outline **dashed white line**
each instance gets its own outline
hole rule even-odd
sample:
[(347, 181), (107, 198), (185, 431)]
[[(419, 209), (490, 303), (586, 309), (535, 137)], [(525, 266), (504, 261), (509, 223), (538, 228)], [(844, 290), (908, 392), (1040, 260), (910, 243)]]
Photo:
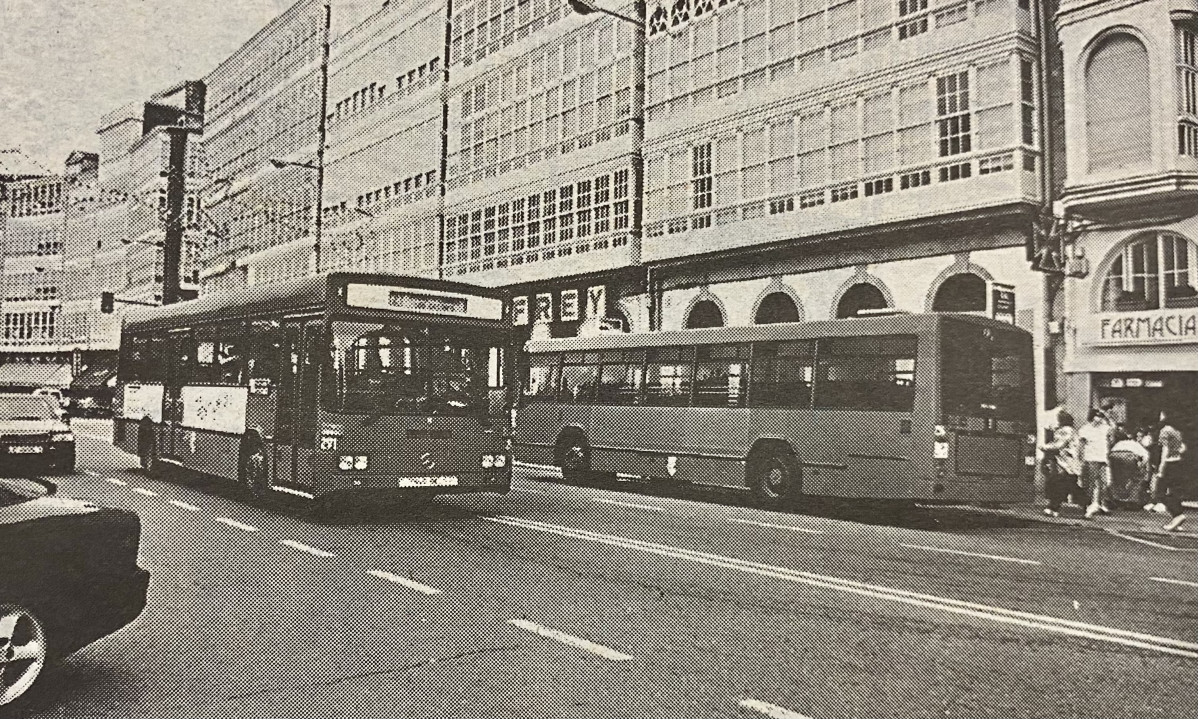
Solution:
[(169, 503), (174, 506), (193, 512), (198, 512), (202, 509), (198, 506), (190, 504), (176, 500), (169, 500)]
[(1030, 565), (1041, 565), (1039, 561), (1020, 558), (971, 552), (931, 546), (906, 544), (899, 544), (903, 547), (928, 551), (967, 556), (997, 560)]
[(119, 479), (111, 478), (103, 478), (108, 482), (117, 486), (127, 486), (128, 484), (127, 482)]
[(159, 496), (159, 493), (139, 487), (133, 487), (130, 491), (144, 496), (151, 497), (155, 497)]
[(297, 542), (290, 540), (281, 540), (280, 543), (281, 544), (318, 557), (331, 558), (336, 554)]
[(406, 587), (430, 596), (441, 593), (441, 590), (433, 587), (416, 582), (412, 580), (390, 572), (379, 570), (369, 570), (368, 574)]
[(739, 706), (743, 708), (755, 711), (773, 719), (812, 719), (805, 715), (771, 704), (757, 700), (747, 698), (739, 701)]
[(601, 498), (594, 498), (593, 501), (596, 502), (626, 507), (646, 510), (664, 512), (668, 510), (664, 507), (649, 505), (633, 503)]
[(1153, 581), (1179, 585), (1193, 587), (1198, 587), (1198, 583), (1180, 580), (1158, 577), (1150, 577), (1149, 579)]
[(818, 530), (807, 528), (788, 525), (773, 524), (737, 518), (728, 518), (728, 521), (767, 528), (779, 529), (811, 534), (823, 534), (823, 530)]
[(271, 490), (289, 494), (309, 499), (315, 499), (315, 495), (310, 493), (282, 486), (272, 485)]
[(99, 473), (92, 470), (85, 469), (84, 468), (83, 473), (93, 477), (98, 477), (102, 476)]
[(625, 661), (635, 659), (630, 655), (624, 654), (615, 650), (566, 633), (521, 619), (513, 619), (508, 622), (522, 629), (559, 642), (563, 644), (595, 654), (611, 661)]
[(246, 532), (259, 532), (258, 528), (237, 521), (229, 518), (221, 517), (216, 517), (215, 521), (219, 522)]

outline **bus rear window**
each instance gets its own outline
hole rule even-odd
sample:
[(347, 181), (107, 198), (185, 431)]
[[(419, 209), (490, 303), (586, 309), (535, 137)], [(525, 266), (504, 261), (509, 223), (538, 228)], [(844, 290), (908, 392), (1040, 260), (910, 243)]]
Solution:
[(1030, 341), (1020, 333), (966, 324), (946, 324), (942, 337), (942, 400), (944, 413), (969, 416), (989, 416), (1009, 420), (1030, 420), (1034, 412), (1034, 392)]

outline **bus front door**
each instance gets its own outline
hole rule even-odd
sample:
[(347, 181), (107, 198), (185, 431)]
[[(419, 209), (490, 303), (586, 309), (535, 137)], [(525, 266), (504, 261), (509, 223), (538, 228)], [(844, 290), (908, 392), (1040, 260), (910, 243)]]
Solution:
[(316, 415), (318, 371), (323, 354), (320, 350), (321, 322), (285, 322), (284, 327), (284, 353), (279, 395), (275, 437), (275, 483), (309, 490), (313, 485), (312, 459), (314, 444)]

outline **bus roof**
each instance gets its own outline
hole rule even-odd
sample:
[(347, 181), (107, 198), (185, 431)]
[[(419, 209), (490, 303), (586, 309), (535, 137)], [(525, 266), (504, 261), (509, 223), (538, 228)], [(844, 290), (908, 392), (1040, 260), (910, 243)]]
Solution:
[(592, 336), (529, 341), (527, 347), (528, 353), (541, 353), (567, 351), (695, 345), (862, 335), (913, 334), (929, 331), (942, 322), (966, 322), (1008, 331), (1027, 332), (1011, 324), (978, 315), (947, 313), (933, 313), (913, 314), (899, 314), (804, 322), (661, 331), (646, 333), (614, 333)]
[(304, 277), (253, 287), (210, 293), (193, 300), (160, 307), (140, 309), (130, 313), (124, 329), (136, 331), (171, 328), (183, 325), (195, 325), (280, 312), (323, 311), (328, 306), (330, 287), (341, 287), (350, 282), (387, 284), (392, 283), (422, 289), (452, 291), (504, 300), (506, 296), (502, 291), (453, 281), (398, 275), (338, 272), (325, 275)]

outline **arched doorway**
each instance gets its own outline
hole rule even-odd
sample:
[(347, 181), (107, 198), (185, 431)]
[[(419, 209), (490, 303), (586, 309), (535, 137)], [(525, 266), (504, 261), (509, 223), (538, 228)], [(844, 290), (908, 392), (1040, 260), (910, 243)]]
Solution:
[(856, 317), (860, 310), (884, 309), (889, 306), (881, 290), (872, 284), (866, 283), (860, 283), (852, 286), (843, 294), (837, 306), (836, 318)]
[(696, 328), (719, 327), (725, 326), (723, 314), (716, 302), (712, 300), (701, 300), (692, 306), (686, 321), (686, 328)]
[(987, 284), (984, 279), (975, 274), (969, 273), (960, 273), (952, 276), (945, 280), (938, 289), (933, 301), (932, 312), (985, 312), (987, 308), (987, 300), (986, 296)]
[(785, 292), (772, 292), (762, 300), (757, 310), (754, 320), (755, 324), (768, 324), (784, 322), (797, 322), (801, 320), (800, 312), (793, 298)]

